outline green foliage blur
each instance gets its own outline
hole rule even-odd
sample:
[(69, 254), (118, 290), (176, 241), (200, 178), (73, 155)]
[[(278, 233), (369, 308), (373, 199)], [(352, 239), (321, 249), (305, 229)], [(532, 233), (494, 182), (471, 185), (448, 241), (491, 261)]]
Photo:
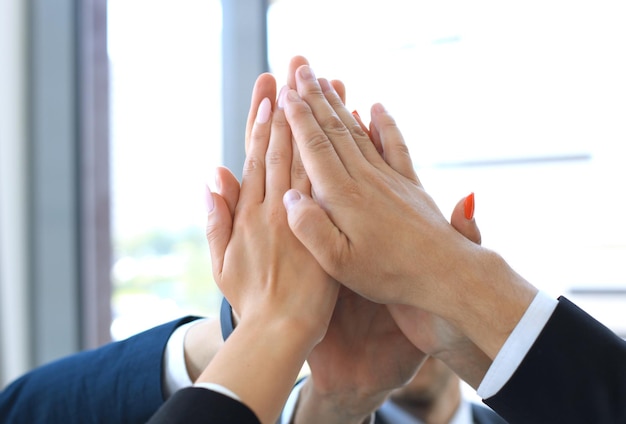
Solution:
[(203, 230), (195, 227), (181, 231), (171, 232), (160, 229), (127, 238), (119, 238), (115, 243), (116, 256), (112, 272), (113, 288), (112, 304), (114, 315), (130, 314), (129, 310), (140, 308), (146, 309), (142, 313), (159, 313), (151, 310), (151, 306), (166, 302), (179, 310), (179, 315), (187, 314), (205, 316), (217, 314), (221, 299), (221, 294), (212, 277), (210, 254)]

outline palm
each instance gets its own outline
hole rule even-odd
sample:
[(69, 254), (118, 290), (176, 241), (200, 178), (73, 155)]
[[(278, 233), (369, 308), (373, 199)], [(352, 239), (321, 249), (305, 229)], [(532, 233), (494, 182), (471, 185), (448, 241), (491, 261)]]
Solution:
[(377, 394), (401, 386), (411, 379), (425, 358), (424, 354), (416, 348), (404, 335), (391, 316), (386, 306), (369, 301), (346, 288), (342, 287), (337, 304), (325, 337), (310, 354), (308, 362), (311, 369), (311, 377), (317, 389), (323, 393), (332, 393), (336, 395), (353, 393), (357, 392), (365, 396)]

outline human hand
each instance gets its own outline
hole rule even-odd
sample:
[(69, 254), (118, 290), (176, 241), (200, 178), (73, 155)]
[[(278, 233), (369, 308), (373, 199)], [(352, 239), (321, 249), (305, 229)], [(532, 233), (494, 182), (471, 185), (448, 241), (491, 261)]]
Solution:
[[(282, 200), (283, 193), (291, 188), (306, 190), (299, 178), (294, 178), (291, 171), (292, 154), (291, 135), (282, 111), (278, 110), (259, 121), (258, 117), (250, 133), (248, 151), (240, 192), (235, 202), (235, 195), (226, 198), (214, 193), (210, 197), (215, 201), (207, 224), (207, 237), (210, 244), (216, 282), (242, 320), (245, 313), (257, 313), (263, 302), (264, 297), (285, 296), (280, 302), (267, 298), (272, 308), (281, 308), (289, 317), (310, 314), (304, 322), (318, 322), (313, 317), (318, 316), (317, 307), (323, 305), (313, 302), (319, 298), (324, 305), (328, 296), (318, 294), (338, 289), (336, 283), (322, 270), (313, 257), (293, 235), (288, 227)], [(276, 85), (272, 77), (264, 73), (255, 87), (255, 92), (271, 92), (271, 89), (263, 89), (263, 85)], [(300, 291), (293, 290), (291, 286), (283, 281), (307, 281)], [(271, 100), (266, 98), (260, 102), (267, 103), (265, 112), (258, 110), (258, 115), (271, 114)], [(232, 180), (232, 174), (222, 169), (219, 174), (222, 180)], [(314, 292), (308, 297), (301, 294), (305, 289)], [(230, 211), (234, 206), (234, 219), (230, 222)], [(268, 289), (275, 284), (278, 292)], [(274, 282), (279, 276), (280, 282)], [(294, 296), (290, 302), (286, 300)]]
[[(307, 192), (309, 188), (292, 175), (292, 151), (291, 134), (282, 110), (272, 111), (272, 101), (265, 97), (257, 108), (257, 117), (252, 128), (240, 191), (236, 197), (237, 188), (227, 172), (220, 175), (233, 186), (225, 197), (211, 192), (207, 198), (208, 213), (207, 236), (211, 250), (214, 279), (236, 312), (240, 320), (236, 329), (201, 377), (201, 381), (221, 384), (237, 393), (244, 403), (251, 407), (263, 422), (271, 422), (281, 407), (302, 364), (315, 344), (323, 338), (335, 305), (339, 285), (324, 272), (315, 259), (293, 234), (288, 226), (281, 196), (291, 187)], [(261, 76), (261, 84), (275, 84), (274, 79)], [(255, 383), (250, 383), (250, 373), (253, 373)], [(263, 343), (255, 342), (262, 337)]]
[[(240, 184), (229, 169), (222, 167), (217, 167), (215, 178), (216, 194), (223, 199), (227, 207), (223, 212), (230, 212), (230, 219), (225, 215), (214, 220), (221, 225), (212, 225), (211, 229), (207, 228), (207, 235), (216, 240), (215, 243), (225, 243), (230, 237), (235, 209), (239, 198)], [(247, 153), (252, 137), (252, 131), (255, 126), (258, 108), (264, 98), (275, 99), (277, 92), (276, 82), (273, 76), (267, 72), (258, 77), (253, 88), (245, 133), (245, 149)], [(298, 152), (295, 142), (291, 145), (293, 149), (292, 160), (292, 182), (303, 190), (311, 191), (310, 183)], [(307, 59), (302, 56), (295, 56), (290, 60), (287, 76), (287, 87), (296, 89), (295, 71), (302, 65), (308, 65)], [(345, 103), (346, 93), (344, 83), (338, 80), (331, 80), (330, 82), (340, 98)], [(211, 257), (214, 265), (221, 266), (224, 256), (220, 253)], [(213, 195), (207, 185), (207, 198), (212, 205)], [(233, 310), (233, 320), (238, 321), (237, 313)], [(220, 246), (216, 251), (222, 252), (224, 246)], [(221, 209), (216, 214), (222, 213)]]
[[(340, 292), (339, 298), (325, 338), (312, 351), (308, 360), (311, 371), (301, 390), (293, 423), (298, 424), (314, 423), (322, 421), (326, 423), (361, 423), (377, 409), (391, 391), (407, 383), (414, 376), (426, 357), (424, 352), (450, 360), (465, 379), (479, 383), (491, 362), (482, 352), (461, 333), (441, 318), (415, 308), (388, 306), (374, 303), (343, 287)], [(452, 213), (451, 224), (460, 233), (473, 242), (480, 244), (480, 232), (473, 217), (473, 194), (460, 200)], [(405, 325), (410, 341), (391, 317), (390, 311), (396, 320)], [(478, 373), (476, 363), (485, 366)], [(416, 322), (420, 331), (416, 332)]]
[[(292, 90), (281, 98), (309, 177), (316, 192), (319, 205), (293, 191), (288, 192), (285, 199), (291, 228), (313, 253), (323, 267), (344, 284), (372, 300), (383, 303), (401, 303), (417, 297), (416, 304), (426, 304), (438, 294), (430, 287), (435, 277), (450, 275), (448, 264), (422, 257), (422, 251), (428, 247), (431, 255), (439, 256), (448, 253), (458, 244), (465, 248), (469, 243), (453, 229), (423, 189), (415, 173), (404, 141), (392, 119), (380, 105), (375, 105), (372, 110), (373, 133), (380, 137), (385, 157), (381, 157), (367, 135), (351, 114), (347, 111), (330, 85), (322, 80), (318, 82), (308, 66), (301, 66), (296, 74), (298, 93)], [(380, 280), (393, 285), (393, 290), (381, 288)], [(300, 202), (289, 196), (299, 196)]]
[[(492, 362), (488, 356), (483, 352), (466, 336), (457, 328), (442, 318), (436, 315), (423, 310), (405, 305), (393, 305), (389, 304), (388, 308), (395, 321), (402, 330), (415, 346), (429, 355), (440, 359), (460, 377), (473, 387), (477, 388)], [(454, 208), (450, 222), (455, 229), (469, 240), (477, 244), (481, 244), (481, 234), (474, 218), (474, 195), (473, 193), (458, 202)]]
[[(381, 158), (365, 132), (343, 105), (330, 85), (322, 79), (318, 81), (307, 66), (301, 66), (296, 73), (297, 91), (292, 90), (280, 97), (278, 103), (284, 107), (304, 164), (316, 195), (316, 202), (308, 196), (293, 190), (288, 191), (284, 199), (291, 229), (314, 255), (326, 271), (351, 289), (376, 302), (409, 305), (437, 315), (450, 322), (477, 343), (483, 351), (493, 358), (521, 317), (537, 291), (512, 270), (498, 255), (468, 241), (454, 230), (422, 187), (414, 171), (406, 145), (394, 121), (381, 105), (374, 105), (371, 114), (372, 138), (379, 137), (386, 157)], [(497, 319), (491, 318), (495, 306), (499, 309)], [(490, 329), (484, 326), (484, 321), (490, 321)], [(479, 297), (482, 302), (472, 302)]]
[(324, 422), (328, 424), (339, 423), (360, 423), (380, 405), (391, 390), (404, 384), (411, 379), (426, 356), (410, 342), (395, 323), (385, 305), (374, 303), (342, 286), (338, 299), (326, 336), (313, 350), (309, 356), (308, 361), (311, 373), (301, 390), (297, 408), (293, 422), (299, 424)]

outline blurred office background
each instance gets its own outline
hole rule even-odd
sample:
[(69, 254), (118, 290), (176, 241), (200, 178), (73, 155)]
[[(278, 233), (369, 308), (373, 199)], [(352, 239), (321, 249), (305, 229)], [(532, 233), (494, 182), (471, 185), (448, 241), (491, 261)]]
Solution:
[(625, 338), (626, 334), (626, 197), (622, 186), (626, 181), (626, 61), (622, 60), (626, 44), (626, 6), (617, 1), (528, 1), (524, 2), (369, 0), (2, 0), (0, 12), (0, 387), (32, 367), (67, 354), (128, 336), (185, 314), (215, 315), (221, 298), (212, 281), (209, 253), (204, 237), (204, 183), (212, 184), (214, 167), (225, 164), (239, 175), (244, 158), (243, 137), (252, 84), (259, 73), (272, 70), (282, 84), (290, 57), (299, 53), (308, 57), (318, 76), (341, 79), (347, 86), (347, 104), (368, 121), (370, 104), (381, 101), (398, 119), (422, 182), (448, 217), (458, 198), (476, 192), (476, 217), (486, 246), (501, 253), (528, 280), (553, 295), (566, 295)]

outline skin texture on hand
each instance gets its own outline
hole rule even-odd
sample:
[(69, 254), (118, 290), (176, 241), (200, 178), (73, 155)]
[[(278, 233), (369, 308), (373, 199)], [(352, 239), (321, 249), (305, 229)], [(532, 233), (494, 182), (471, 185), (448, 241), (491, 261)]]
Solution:
[[(293, 234), (288, 225), (281, 197), (292, 187), (308, 193), (309, 187), (292, 172), (292, 151), (291, 133), (281, 110), (272, 110), (272, 101), (265, 96), (257, 106), (256, 118), (249, 136), (249, 141), (241, 186), (236, 200), (237, 190), (229, 172), (221, 171), (218, 175), (219, 184), (226, 197), (213, 193), (208, 202), (207, 238), (210, 244), (214, 276), (216, 282), (237, 313), (240, 320), (234, 332), (197, 381), (221, 384), (236, 393), (257, 415), (266, 424), (275, 421), (302, 365), (311, 350), (324, 336), (334, 308), (339, 285), (324, 272), (315, 259)], [(271, 76), (266, 74), (258, 77), (272, 86)]]
[[(360, 422), (379, 406), (391, 389), (402, 385), (412, 377), (424, 358), (424, 354), (414, 347), (398, 327), (385, 306), (368, 300), (347, 289), (343, 289), (325, 338), (313, 351), (309, 358), (311, 376), (302, 389), (294, 422), (299, 423), (315, 422), (338, 423)], [(246, 135), (246, 145), (248, 146), (258, 104), (264, 96), (270, 96), (276, 92), (273, 79), (261, 75), (254, 88)], [(237, 202), (239, 184), (227, 170), (220, 169), (217, 176), (218, 190), (226, 200), (232, 212)], [(472, 241), (480, 242), (480, 234), (473, 220), (465, 220), (461, 201), (452, 214), (452, 225)], [(298, 67), (308, 63), (303, 57), (295, 57), (290, 64), (288, 86), (295, 89), (295, 72)], [(295, 150), (291, 172), (306, 178), (303, 186), (308, 186), (308, 180), (298, 154)], [(331, 81), (332, 85), (342, 103), (345, 103), (345, 87), (340, 81)], [(372, 136), (378, 153), (384, 154), (379, 133), (373, 128)], [(454, 350), (463, 361), (467, 362), (471, 358), (459, 350)], [(432, 346), (437, 334), (430, 334), (428, 340)], [(442, 319), (423, 322), (446, 323)], [(414, 311), (412, 307), (406, 315), (411, 318)], [(477, 357), (484, 358), (484, 354), (478, 350)], [(470, 341), (464, 345), (476, 348)], [(443, 324), (433, 329), (446, 328)], [(393, 159), (394, 155), (387, 155), (387, 159)], [(459, 340), (468, 340), (460, 335)], [(321, 84), (327, 84), (325, 80), (320, 80)]]
[[(397, 305), (388, 305), (389, 310), (399, 326), (407, 335), (415, 345), (428, 354), (441, 360), (460, 377), (476, 390), (493, 361), (458, 329), (442, 318), (436, 315), (414, 307), (395, 304)], [(471, 197), (472, 203), (469, 220), (466, 203), (469, 196), (460, 200), (454, 208), (450, 222), (455, 229), (469, 240), (477, 244), (481, 244), (481, 235), (473, 216), (473, 193)]]
[[(308, 357), (313, 375), (303, 389), (296, 416), (295, 423), (318, 422), (322, 418), (327, 422), (359, 422), (378, 406), (390, 390), (401, 385), (413, 376), (425, 356), (414, 346), (447, 360), (449, 365), (471, 384), (481, 379), (490, 363), (489, 358), (460, 332), (443, 319), (425, 311), (403, 305), (390, 307), (394, 320), (385, 306), (370, 301), (347, 289), (343, 289), (325, 338)], [(207, 233), (214, 236), (211, 249), (214, 264), (223, 264), (224, 258), (214, 254), (213, 245), (220, 245), (220, 240), (227, 240), (232, 230), (231, 224), (238, 202), (239, 184), (228, 170), (220, 168), (217, 174), (217, 188), (226, 207), (220, 226), (214, 226)], [(370, 131), (377, 156), (382, 152), (385, 162), (393, 169), (419, 184), (412, 168), (401, 157), (407, 153), (393, 143), (385, 143), (388, 151), (383, 149), (383, 135), (374, 124)], [(260, 76), (254, 89), (246, 135), (246, 147), (250, 149), (255, 118), (261, 100), (276, 93), (275, 81), (268, 74)], [(452, 227), (474, 242), (480, 242), (480, 234), (473, 220), (463, 219), (464, 214), (460, 201), (452, 216)], [(295, 148), (292, 163), (292, 184), (295, 180), (302, 191), (310, 190), (309, 182), (298, 152)], [(345, 86), (336, 80), (330, 84), (322, 78), (319, 82), (328, 93), (332, 84), (335, 101), (342, 104), (345, 100)], [(289, 86), (295, 86), (295, 70), (307, 60), (297, 56), (290, 65)], [(354, 121), (360, 131), (366, 135), (361, 123)], [(421, 323), (416, 332), (415, 322)], [(410, 342), (400, 328), (410, 337)]]
[[(400, 387), (407, 383), (419, 369), (425, 357), (424, 353), (413, 346), (412, 342), (425, 352), (445, 360), (454, 371), (476, 389), (492, 362), (489, 358), (458, 330), (441, 318), (422, 310), (402, 305), (389, 305), (389, 311), (396, 321), (391, 319), (386, 307), (369, 301), (346, 288), (342, 288), (328, 331), (322, 342), (312, 351), (308, 361), (312, 373), (301, 390), (293, 424), (324, 423), (362, 423), (377, 409), (393, 389)], [(452, 214), (451, 223), (453, 227), (471, 241), (479, 244), (481, 240), (480, 232), (474, 219), (465, 219), (464, 198), (458, 202)], [(408, 340), (398, 329), (408, 326), (412, 341)], [(416, 337), (415, 324), (419, 323), (420, 337)]]
[[(302, 388), (293, 423), (300, 424), (323, 422), (328, 423), (360, 423), (369, 418), (370, 414), (379, 407), (391, 390), (401, 386), (411, 379), (425, 358), (424, 353), (414, 347), (401, 331), (385, 306), (368, 300), (344, 287), (341, 291), (327, 334), (321, 343), (315, 347), (308, 359), (311, 374)], [(481, 379), (491, 362), (472, 342), (441, 319), (437, 319), (422, 311), (425, 323), (438, 323), (437, 327), (421, 325), (424, 334), (431, 329), (428, 339), (430, 344), (422, 344), (428, 348), (443, 350), (441, 342), (435, 343), (437, 335), (455, 334), (455, 351), (447, 356), (461, 368), (474, 358), (480, 358), (479, 362), (483, 367), (476, 373), (477, 366), (467, 367), (474, 371), (471, 375), (467, 373), (461, 374), (472, 380)], [(465, 198), (455, 206), (451, 222), (454, 228), (474, 243), (480, 243), (480, 233), (473, 218), (465, 218)], [(299, 65), (308, 64), (302, 57), (296, 57), (290, 64), (290, 88), (295, 88), (295, 71)], [(378, 132), (374, 131), (374, 144), (378, 152), (385, 157)], [(362, 122), (357, 113), (356, 119), (362, 129), (369, 135), (369, 130)], [(341, 92), (338, 96), (345, 104), (345, 87), (341, 83)], [(415, 308), (411, 308), (405, 314), (408, 319), (414, 318)], [(474, 356), (467, 356), (468, 349), (473, 349)], [(320, 78), (320, 84), (325, 84), (325, 80)], [(335, 80), (333, 87), (339, 86)]]
[(200, 321), (190, 327), (185, 336), (184, 343), (184, 354), (187, 373), (193, 382), (197, 379), (223, 345), (224, 343), (219, 318), (200, 320)]
[(394, 121), (381, 105), (373, 105), (371, 116), (372, 139), (379, 137), (385, 157), (381, 158), (360, 125), (345, 108), (331, 86), (318, 81), (308, 66), (301, 66), (296, 73), (297, 89), (286, 92), (278, 101), (283, 106), (316, 197), (315, 202), (305, 194), (289, 191), (284, 199), (291, 228), (328, 273), (356, 292), (374, 301), (416, 307), (441, 317), (461, 330), (490, 357), (494, 357), (536, 294), (536, 289), (519, 276), (496, 254), (472, 243), (459, 234), (445, 219), (430, 196), (423, 189), (414, 171), (406, 145)]

